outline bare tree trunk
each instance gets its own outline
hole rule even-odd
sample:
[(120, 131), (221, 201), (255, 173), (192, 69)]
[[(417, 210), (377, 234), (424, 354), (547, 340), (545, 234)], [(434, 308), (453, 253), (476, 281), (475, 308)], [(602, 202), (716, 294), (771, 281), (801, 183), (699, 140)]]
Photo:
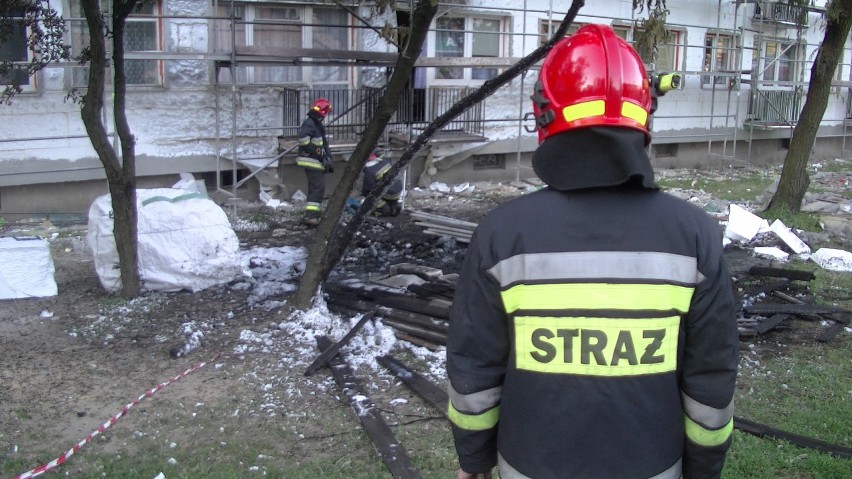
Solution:
[(827, 106), (832, 78), (842, 55), (845, 43), (852, 25), (852, 0), (833, 0), (826, 8), (826, 25), (824, 39), (819, 49), (811, 71), (811, 76), (806, 100), (798, 122), (795, 126), (783, 167), (778, 187), (765, 211), (776, 215), (783, 211), (800, 212), (801, 204), (810, 182), (806, 168), (819, 126)]
[(130, 132), (125, 113), (126, 82), (124, 75), (123, 35), (126, 18), (136, 4), (135, 0), (123, 2), (114, 0), (112, 33), (114, 56), (114, 112), (118, 133), (122, 147), (121, 159), (110, 143), (108, 131), (102, 120), (101, 113), (104, 107), (103, 99), (106, 75), (106, 30), (97, 0), (82, 0), (81, 4), (87, 21), (90, 39), (90, 54), (88, 88), (83, 98), (81, 117), (93, 146), (104, 167), (111, 197), (114, 217), (114, 235), (119, 261), (122, 283), (121, 295), (127, 299), (139, 295), (140, 283), (138, 268), (135, 160), (134, 139)]
[(373, 115), (346, 166), (344, 172), (329, 201), (311, 244), (305, 272), (296, 291), (288, 301), (288, 311), (304, 310), (310, 307), (312, 298), (333, 265), (329, 258), (327, 251), (342, 240), (338, 236), (330, 240), (337, 231), (345, 203), (357, 180), (366, 161), (398, 106), (398, 102), (421, 50), (431, 22), (437, 11), (437, 4), (429, 0), (419, 0), (412, 14), (412, 25), (403, 50), (398, 58), (392, 75)]
[[(400, 79), (400, 92), (418, 55), (422, 39), (434, 13), (430, 0), (421, 0), (417, 6), (433, 12), (423, 26), (423, 18), (417, 19), (417, 9), (413, 18), (411, 35), (389, 83), (388, 89), (381, 99), (377, 113), (367, 130), (375, 125), (374, 140), (368, 144), (363, 136), (346, 168), (344, 180), (354, 167), (354, 176), (351, 183), (338, 187), (335, 191), (312, 244), (304, 275), (297, 290), (287, 303), (289, 312), (310, 307), (310, 302), (320, 285), (340, 259), (377, 200), (422, 147), (446, 124), (472, 106), (480, 102), (545, 57), (554, 44), (564, 36), (583, 4), (584, 0), (574, 0), (562, 22), (548, 42), (493, 79), (487, 81), (478, 89), (455, 104), (429, 124), (377, 185), (367, 196), (358, 211), (346, 225), (339, 224), (345, 201), (367, 157), (397, 105), (399, 95), (390, 92), (390, 86), (401, 72), (401, 65), (409, 66)], [(386, 106), (391, 109), (380, 125), (375, 120)], [(416, 41), (416, 49), (411, 45)]]

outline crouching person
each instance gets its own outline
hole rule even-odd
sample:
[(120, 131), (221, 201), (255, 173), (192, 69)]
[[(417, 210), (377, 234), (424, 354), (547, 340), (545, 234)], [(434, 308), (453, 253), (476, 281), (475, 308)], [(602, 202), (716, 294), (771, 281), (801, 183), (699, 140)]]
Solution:
[[(363, 177), (362, 196), (367, 196), (385, 176), (390, 170), (392, 165), (389, 160), (383, 158), (375, 153), (371, 153), (365, 166), (363, 172)], [(402, 210), (399, 202), (403, 186), (401, 181), (397, 178), (388, 188), (379, 200), (377, 201), (374, 213), (380, 216), (398, 216)]]

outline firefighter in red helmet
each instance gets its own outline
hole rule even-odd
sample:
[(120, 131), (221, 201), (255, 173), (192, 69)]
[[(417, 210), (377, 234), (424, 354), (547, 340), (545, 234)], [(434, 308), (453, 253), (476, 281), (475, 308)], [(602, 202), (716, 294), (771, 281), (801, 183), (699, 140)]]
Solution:
[(333, 171), (333, 163), (323, 121), (332, 110), (332, 104), (325, 98), (317, 98), (313, 104), (301, 126), (298, 138), (298, 155), (296, 159), (297, 165), (304, 168), (307, 179), (307, 199), (303, 222), (310, 226), (318, 224), (322, 213), (322, 203), (325, 191), (325, 173)]
[(587, 25), (556, 44), (544, 60), (531, 97), (541, 143), (533, 155), (533, 169), (548, 187), (500, 205), (479, 222), (467, 249), (450, 315), (447, 349), (449, 411), (459, 463), (456, 478), (490, 477), (496, 465), (502, 479), (625, 478), (719, 478), (731, 439), (738, 342), (732, 286), (723, 254), (721, 226), (699, 208), (658, 190), (645, 149), (650, 140), (651, 87), (639, 56), (607, 26)]

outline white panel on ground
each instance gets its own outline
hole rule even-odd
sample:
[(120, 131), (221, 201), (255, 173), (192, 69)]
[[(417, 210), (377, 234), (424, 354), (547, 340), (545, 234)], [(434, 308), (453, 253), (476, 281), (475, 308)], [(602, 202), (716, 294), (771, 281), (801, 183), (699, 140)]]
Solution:
[(0, 238), (0, 299), (15, 299), (37, 297), (48, 297), (58, 295), (57, 287), (54, 277), (55, 269), (47, 241), (38, 237), (22, 237), (18, 238)]

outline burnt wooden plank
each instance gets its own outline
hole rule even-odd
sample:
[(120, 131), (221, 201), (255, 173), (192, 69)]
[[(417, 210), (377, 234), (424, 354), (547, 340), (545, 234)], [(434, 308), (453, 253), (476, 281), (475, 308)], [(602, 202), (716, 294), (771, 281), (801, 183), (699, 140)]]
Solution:
[(834, 338), (835, 336), (844, 330), (848, 323), (836, 322), (827, 328), (816, 338), (818, 342), (827, 342)]
[(815, 274), (812, 272), (782, 268), (758, 266), (752, 266), (748, 271), (748, 273), (755, 275), (787, 278), (793, 280), (811, 281), (815, 279)]
[(446, 345), (446, 334), (428, 330), (397, 321), (386, 317), (383, 322), (384, 324), (409, 335), (415, 336), (440, 345)]
[(801, 315), (819, 314), (842, 313), (849, 312), (845, 309), (828, 305), (806, 304), (786, 304), (762, 303), (760, 304), (755, 304), (744, 307), (744, 311), (751, 314), (772, 314), (783, 313)]
[(412, 370), (402, 362), (394, 357), (389, 355), (377, 357), (377, 361), (388, 369), (395, 377), (399, 379), (410, 388), (413, 392), (435, 408), (446, 418), (448, 415), (448, 395), (446, 391), (416, 372)]
[(443, 299), (430, 299), (422, 298), (408, 294), (402, 294), (380, 289), (374, 289), (352, 285), (335, 284), (326, 286), (326, 292), (332, 295), (349, 293), (355, 295), (359, 298), (372, 301), (380, 305), (443, 319), (448, 319), (451, 302)]
[(771, 283), (763, 284), (742, 294), (739, 301), (737, 301), (739, 308), (738, 310), (742, 310), (744, 302), (743, 298), (757, 298), (771, 293), (775, 291), (787, 288), (792, 281), (788, 279), (783, 279)]
[(446, 320), (442, 320), (429, 316), (384, 306), (378, 306), (371, 301), (361, 300), (345, 296), (330, 295), (327, 301), (330, 307), (337, 306), (357, 311), (367, 311), (374, 308), (378, 308), (377, 314), (382, 317), (393, 319), (397, 321), (446, 334), (448, 327)]
[[(331, 370), (335, 380), (342, 389), (348, 400), (351, 407), (378, 451), (384, 463), (394, 478), (407, 479), (421, 479), (420, 475), (414, 466), (405, 449), (397, 440), (393, 432), (387, 424), (369, 397), (352, 370), (342, 356), (338, 354), (330, 358)], [(317, 336), (319, 350), (324, 351), (331, 347), (331, 340), (324, 336)]]
[(788, 314), (776, 314), (760, 322), (753, 328), (757, 334), (764, 334), (770, 330), (776, 327), (780, 324), (785, 320), (792, 316)]
[(789, 442), (794, 445), (801, 447), (818, 450), (842, 458), (852, 458), (852, 449), (836, 445), (819, 440), (783, 431), (739, 417), (734, 417), (734, 427), (744, 432), (760, 437), (766, 437)]
[(362, 327), (369, 320), (375, 315), (377, 309), (373, 309), (372, 311), (365, 313), (355, 326), (350, 329), (343, 338), (321, 352), (321, 353), (304, 372), (305, 376), (310, 376), (319, 369), (327, 364), (331, 358), (339, 352), (340, 348), (347, 344)]
[(437, 351), (442, 350), (443, 346), (429, 341), (422, 338), (417, 337), (404, 333), (398, 330), (394, 330), (394, 334), (397, 339), (411, 343), (411, 344), (429, 349), (431, 351)]

